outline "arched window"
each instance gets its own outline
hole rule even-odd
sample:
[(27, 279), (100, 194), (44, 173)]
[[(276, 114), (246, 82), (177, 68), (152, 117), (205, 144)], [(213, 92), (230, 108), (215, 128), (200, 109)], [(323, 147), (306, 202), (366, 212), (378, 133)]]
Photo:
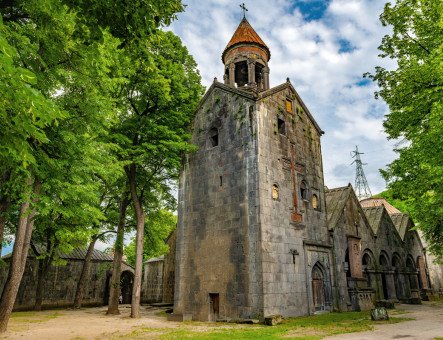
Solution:
[(279, 188), (277, 184), (273, 184), (272, 189), (272, 199), (274, 200), (278, 200), (279, 198)]
[(219, 142), (219, 136), (218, 129), (214, 127), (215, 128), (210, 129), (209, 134), (210, 145), (213, 147), (214, 147), (218, 146)]
[(313, 194), (312, 197), (312, 207), (317, 210), (318, 208), (319, 210), (318, 199), (318, 198), (316, 194)]

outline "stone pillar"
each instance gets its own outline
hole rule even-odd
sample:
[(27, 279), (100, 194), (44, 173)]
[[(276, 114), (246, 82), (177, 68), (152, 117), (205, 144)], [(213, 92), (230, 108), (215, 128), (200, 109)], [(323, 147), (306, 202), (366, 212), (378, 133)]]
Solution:
[(386, 282), (388, 294), (388, 299), (393, 300), (398, 300), (396, 292), (395, 281), (394, 276), (395, 272), (393, 271), (385, 271)]
[(356, 278), (363, 278), (362, 265), (361, 259), (360, 242), (360, 237), (352, 236), (348, 236), (348, 248), (349, 260), (349, 264), (351, 275), (351, 277)]
[(254, 87), (255, 85), (256, 87), (255, 74), (255, 61), (251, 59), (248, 59), (247, 64), (248, 62), (248, 86)]
[(229, 85), (229, 76), (225, 73), (223, 77), (224, 83), (224, 84)]
[(229, 85), (234, 87), (235, 85), (235, 65), (236, 64), (232, 63), (230, 64), (229, 65)]
[(269, 89), (269, 67), (265, 66), (263, 69), (263, 90), (265, 90)]
[(419, 256), (417, 260), (417, 264), (420, 278), (421, 284), (422, 289), (429, 289), (428, 281), (426, 273), (426, 269), (424, 257), (423, 256)]

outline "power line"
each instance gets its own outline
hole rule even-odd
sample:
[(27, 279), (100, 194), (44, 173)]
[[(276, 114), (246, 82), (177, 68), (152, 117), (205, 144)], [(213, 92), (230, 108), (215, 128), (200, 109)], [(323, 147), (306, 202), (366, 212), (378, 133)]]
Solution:
[(362, 166), (368, 163), (362, 163), (360, 155), (364, 153), (358, 151), (358, 145), (355, 150), (351, 152), (351, 156), (356, 159), (350, 164), (356, 164), (356, 168), (355, 189), (356, 193), (359, 200), (366, 198), (370, 198), (372, 195)]

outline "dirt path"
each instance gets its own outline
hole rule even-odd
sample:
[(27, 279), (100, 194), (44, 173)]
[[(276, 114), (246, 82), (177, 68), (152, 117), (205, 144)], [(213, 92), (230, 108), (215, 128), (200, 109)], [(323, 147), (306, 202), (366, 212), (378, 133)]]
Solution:
[[(106, 307), (88, 308), (77, 310), (57, 310), (38, 312), (30, 312), (14, 313), (9, 324), (8, 332), (1, 336), (0, 339), (55, 339), (119, 339), (131, 337), (141, 338), (135, 333), (143, 328), (150, 328), (147, 332), (143, 332), (142, 338), (154, 338), (170, 330), (190, 330), (200, 332), (223, 328), (249, 327), (244, 325), (196, 323), (186, 323), (168, 322), (164, 316), (159, 315), (162, 310), (158, 308), (152, 308), (142, 307), (142, 316), (139, 320), (129, 318), (130, 310), (129, 305), (120, 307), (122, 313), (118, 316), (105, 316)], [(425, 303), (421, 305), (398, 305), (396, 309), (405, 312), (395, 316), (416, 318), (412, 321), (407, 321), (395, 324), (388, 324), (376, 325), (374, 331), (357, 333), (343, 334), (325, 339), (408, 339), (433, 339), (439, 336), (443, 338), (443, 303)], [(297, 336), (303, 336), (297, 331)]]
[(324, 338), (329, 340), (348, 339), (368, 340), (372, 339), (383, 340), (388, 339), (423, 340), (434, 339), (438, 337), (443, 337), (443, 304), (432, 302), (425, 302), (421, 305), (412, 305), (402, 304), (396, 305), (397, 310), (404, 310), (406, 313), (397, 316), (402, 317), (414, 318), (414, 320), (393, 324), (376, 325), (373, 331), (346, 334), (342, 334), (335, 336)]
[(112, 316), (104, 315), (108, 307), (87, 308), (79, 310), (57, 310), (37, 312), (31, 312), (15, 313), (9, 324), (8, 330), (0, 339), (46, 339), (50, 340), (54, 339), (107, 339), (129, 333), (134, 330), (142, 327), (157, 328), (172, 328), (177, 327), (181, 324), (173, 322), (167, 322), (165, 317), (155, 315), (161, 312), (162, 309), (141, 307), (141, 319), (130, 319), (130, 310), (129, 305), (120, 307), (121, 314), (117, 316)]

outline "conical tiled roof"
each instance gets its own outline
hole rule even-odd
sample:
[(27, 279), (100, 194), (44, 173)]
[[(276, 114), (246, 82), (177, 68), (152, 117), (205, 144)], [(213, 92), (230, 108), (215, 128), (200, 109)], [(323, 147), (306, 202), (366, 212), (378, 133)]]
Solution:
[(224, 50), (223, 55), (224, 56), (228, 49), (237, 45), (246, 43), (258, 45), (264, 48), (267, 52), (270, 58), (270, 52), (267, 46), (255, 31), (245, 17), (243, 18), (233, 35), (229, 42)]

